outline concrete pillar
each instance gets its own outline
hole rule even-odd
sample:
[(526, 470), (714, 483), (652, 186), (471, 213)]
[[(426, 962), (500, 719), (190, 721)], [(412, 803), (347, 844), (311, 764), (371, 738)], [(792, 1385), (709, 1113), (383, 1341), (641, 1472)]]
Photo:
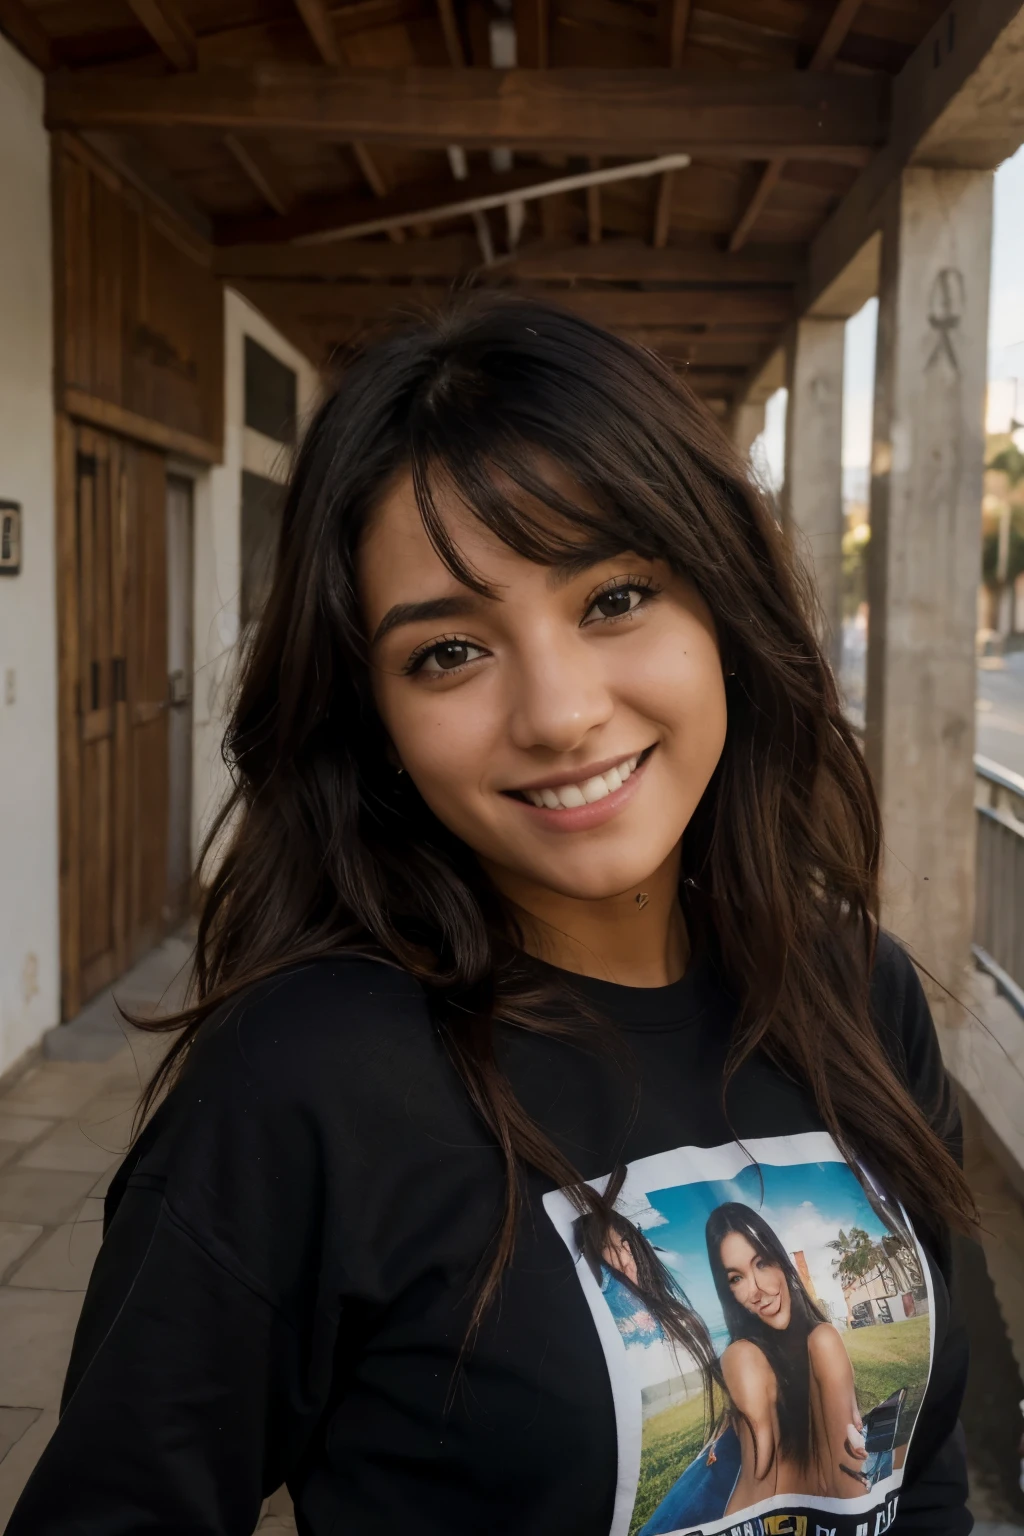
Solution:
[(814, 578), (821, 607), (823, 630), (820, 639), (834, 666), (838, 666), (841, 645), (842, 553), (843, 520), (842, 501), (842, 406), (845, 323), (844, 319), (807, 317), (795, 323), (787, 350), (786, 468), (783, 495), (783, 519), (797, 553)]
[[(884, 214), (874, 418), (868, 587), (870, 605), (865, 750), (882, 807), (885, 837), (883, 918), (945, 986), (963, 998), (974, 912), (974, 798), (975, 648), (992, 219), (992, 173), (984, 171), (908, 168), (889, 196)], [(933, 1000), (950, 1023), (956, 1017), (938, 992)]]
[(744, 401), (734, 408), (730, 423), (730, 433), (734, 445), (739, 453), (744, 459), (748, 459), (753, 442), (763, 432), (765, 423), (765, 401)]

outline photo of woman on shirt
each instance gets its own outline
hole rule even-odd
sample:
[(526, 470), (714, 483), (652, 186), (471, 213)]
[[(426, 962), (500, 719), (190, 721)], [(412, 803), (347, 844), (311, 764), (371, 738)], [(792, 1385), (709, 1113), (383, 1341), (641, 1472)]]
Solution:
[(624, 1439), (639, 1390), (642, 1429), (637, 1494), (628, 1530), (634, 1536), (731, 1529), (730, 1522), (828, 1511), (827, 1529), (853, 1536), (866, 1510), (897, 1494), (930, 1367), (931, 1325), (927, 1284), (912, 1309), (885, 1307), (890, 1323), (871, 1332), (858, 1325), (861, 1290), (846, 1274), (851, 1241), (877, 1295), (890, 1295), (922, 1261), (916, 1238), (900, 1208), (883, 1199), (862, 1169), (858, 1177), (822, 1136), (760, 1145), (757, 1157), (721, 1178), (721, 1149), (683, 1148), (613, 1172), (604, 1188), (611, 1219), (568, 1215), (578, 1191), (547, 1197), (548, 1212), (598, 1288), (587, 1292), (598, 1321), (609, 1312), (619, 1338), (606, 1346), (609, 1371), (622, 1384)]
[(852, 1365), (839, 1333), (810, 1298), (788, 1254), (767, 1222), (752, 1208), (733, 1202), (719, 1206), (708, 1219), (706, 1235), (709, 1262), (731, 1339), (720, 1362), (742, 1448), (742, 1469), (726, 1513), (749, 1507), (769, 1495), (800, 1490), (844, 1499), (862, 1495), (867, 1485), (861, 1465), (866, 1458)]

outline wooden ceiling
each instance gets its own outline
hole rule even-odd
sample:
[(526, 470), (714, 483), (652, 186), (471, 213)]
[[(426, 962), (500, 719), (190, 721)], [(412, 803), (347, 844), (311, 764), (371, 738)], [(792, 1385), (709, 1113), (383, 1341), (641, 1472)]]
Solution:
[(210, 246), (213, 266), (317, 361), (394, 307), (436, 303), (452, 283), (483, 282), (543, 293), (662, 352), (723, 412), (786, 332), (809, 243), (888, 133), (889, 85), (944, 7), (944, 0), (347, 0), (0, 0), (0, 28), (47, 73), (48, 126), (78, 133)]

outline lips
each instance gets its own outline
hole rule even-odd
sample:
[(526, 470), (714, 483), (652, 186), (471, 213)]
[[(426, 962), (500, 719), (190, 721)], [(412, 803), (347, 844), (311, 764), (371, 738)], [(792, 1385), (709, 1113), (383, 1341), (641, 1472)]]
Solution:
[(599, 801), (618, 792), (654, 748), (647, 748), (642, 752), (616, 760), (610, 765), (597, 772), (583, 775), (576, 781), (569, 781), (563, 777), (556, 778), (554, 782), (507, 792), (537, 807), (552, 810), (573, 810)]
[(616, 816), (633, 798), (644, 778), (647, 765), (655, 748), (655, 744), (640, 753), (595, 764), (589, 773), (584, 772), (577, 781), (570, 780), (567, 775), (553, 775), (553, 783), (537, 782), (527, 787), (505, 792), (509, 799), (518, 804), (534, 825), (553, 833), (565, 834), (593, 830)]

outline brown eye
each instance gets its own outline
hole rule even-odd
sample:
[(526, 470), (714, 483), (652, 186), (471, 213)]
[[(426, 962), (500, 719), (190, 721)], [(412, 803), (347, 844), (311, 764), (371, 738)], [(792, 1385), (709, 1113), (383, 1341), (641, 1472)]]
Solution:
[(607, 619), (613, 619), (627, 615), (639, 608), (651, 593), (637, 585), (629, 583), (608, 590), (598, 596), (591, 605), (590, 614)]
[(470, 647), (465, 642), (445, 642), (434, 649), (431, 654), (440, 669), (447, 670), (464, 665), (468, 659)]

